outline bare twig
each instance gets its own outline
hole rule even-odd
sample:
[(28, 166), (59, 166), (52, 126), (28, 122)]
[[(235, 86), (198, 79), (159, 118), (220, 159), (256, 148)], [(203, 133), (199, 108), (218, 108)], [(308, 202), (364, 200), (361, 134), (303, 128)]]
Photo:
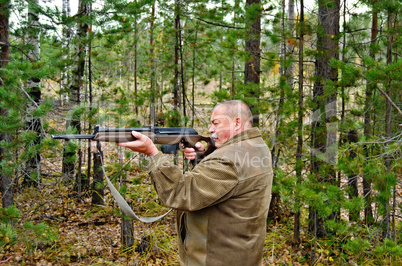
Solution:
[(6, 260), (0, 261), (0, 264), (2, 264), (7, 262), (14, 256), (9, 256)]
[(39, 106), (38, 105), (31, 97), (21, 86), (17, 86), (17, 88), (21, 90), (27, 97), (38, 109)]

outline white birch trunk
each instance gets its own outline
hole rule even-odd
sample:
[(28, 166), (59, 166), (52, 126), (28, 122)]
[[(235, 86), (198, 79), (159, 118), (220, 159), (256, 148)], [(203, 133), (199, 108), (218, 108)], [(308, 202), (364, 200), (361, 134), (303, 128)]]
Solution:
[[(60, 93), (61, 101), (61, 105), (68, 104), (68, 93), (67, 93), (70, 81), (70, 76), (71, 70), (70, 66), (66, 65), (63, 72), (61, 72)], [(71, 27), (68, 25), (64, 25), (63, 27), (62, 44), (63, 48), (65, 51), (64, 56), (63, 54), (64, 59), (68, 59), (70, 52)], [(71, 9), (70, 0), (63, 0), (62, 5), (62, 12), (64, 17), (66, 18), (71, 17)]]

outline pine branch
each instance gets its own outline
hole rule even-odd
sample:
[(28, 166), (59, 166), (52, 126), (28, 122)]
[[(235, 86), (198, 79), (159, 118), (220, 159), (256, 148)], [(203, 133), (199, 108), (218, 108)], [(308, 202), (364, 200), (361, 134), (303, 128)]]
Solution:
[(223, 24), (213, 22), (205, 20), (201, 18), (196, 18), (199, 20), (205, 23), (216, 26), (221, 27), (235, 29), (245, 29), (243, 28), (234, 26)]
[(402, 111), (400, 109), (392, 100), (387, 94), (385, 91), (380, 88), (377, 89), (386, 97), (386, 98), (391, 105), (395, 108), (396, 108), (399, 114), (402, 115)]

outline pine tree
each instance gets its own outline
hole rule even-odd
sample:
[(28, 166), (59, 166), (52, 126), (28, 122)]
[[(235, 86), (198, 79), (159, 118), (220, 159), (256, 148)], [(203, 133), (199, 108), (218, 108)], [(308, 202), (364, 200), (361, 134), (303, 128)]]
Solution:
[[(394, 29), (395, 17), (394, 1), (392, 0), (388, 2), (387, 11), (387, 29), (388, 27), (387, 41), (386, 64), (390, 67), (393, 63), (393, 57), (392, 53), (393, 49), (394, 34), (393, 33)], [(396, 177), (388, 176), (387, 179), (389, 180), (388, 189), (386, 186), (386, 191), (383, 191), (384, 216), (385, 224), (383, 230), (383, 238), (391, 238), (391, 217), (390, 219), (391, 212), (389, 203), (390, 203), (391, 196), (392, 192), (388, 190), (395, 190), (396, 184), (390, 180)], [(391, 101), (386, 99), (385, 110), (385, 139), (391, 139), (392, 135), (392, 103), (391, 105), (393, 91), (392, 88), (394, 82), (391, 76), (388, 76), (385, 82), (385, 92)], [(392, 163), (392, 157), (388, 152), (384, 157), (384, 161), (387, 173), (392, 173), (391, 165)], [(387, 150), (388, 143), (387, 141), (385, 144)]]
[[(315, 79), (313, 91), (313, 109), (314, 115), (311, 133), (311, 171), (319, 183), (318, 188), (331, 184), (335, 184), (336, 177), (334, 167), (335, 161), (334, 152), (330, 147), (336, 143), (337, 137), (337, 129), (331, 126), (336, 122), (337, 106), (337, 93), (336, 82), (338, 78), (338, 70), (330, 65), (331, 58), (339, 59), (339, 47), (338, 43), (339, 33), (339, 24), (340, 0), (319, 0), (318, 24), (317, 35), (317, 54), (315, 64)], [(309, 224), (309, 230), (316, 233), (319, 237), (327, 236), (327, 232), (322, 219), (324, 215), (318, 213), (319, 210), (311, 208), (309, 215), (310, 219)]]
[[(70, 102), (69, 100), (70, 111), (72, 110), (71, 120), (68, 120), (66, 124), (66, 129), (71, 131), (77, 134), (81, 133), (81, 120), (80, 116), (81, 112), (80, 108), (84, 82), (83, 81), (85, 68), (86, 44), (86, 40), (88, 25), (86, 20), (87, 18), (88, 6), (84, 0), (80, 0), (79, 3), (78, 15), (79, 20), (77, 24), (77, 41), (73, 57), (75, 60), (71, 70), (72, 78), (69, 85)], [(65, 151), (63, 155), (63, 168), (62, 172), (65, 180), (72, 180), (74, 176), (76, 158), (75, 147), (70, 141), (66, 141), (65, 147)], [(79, 167), (77, 173), (78, 173), (76, 182), (79, 193), (81, 188), (81, 170)], [(78, 162), (81, 166), (81, 148), (79, 144), (78, 151)]]
[(260, 66), (261, 54), (260, 45), (261, 23), (261, 6), (259, 0), (246, 0), (246, 17), (248, 18), (245, 22), (246, 29), (245, 36), (245, 57), (246, 55), (244, 71), (244, 85), (248, 87), (246, 97), (250, 100), (249, 104), (253, 114), (253, 125), (259, 125), (259, 118), (260, 112), (258, 109), (258, 100), (262, 94), (260, 86)]
[[(32, 131), (36, 136), (29, 148), (33, 150), (33, 155), (27, 160), (24, 172), (24, 183), (36, 185), (41, 182), (41, 154), (37, 151), (39, 147), (42, 137), (43, 139), (42, 128), (42, 124), (40, 119), (33, 116), (33, 112), (38, 108), (41, 103), (41, 90), (40, 86), (41, 78), (33, 76), (27, 81), (27, 89), (29, 93), (29, 99), (27, 108), (26, 129)], [(39, 0), (33, 0), (28, 2), (28, 25), (29, 31), (28, 35), (30, 42), (31, 49), (29, 49), (28, 58), (33, 65), (40, 65), (40, 45), (39, 36), (40, 32), (38, 7), (39, 9)]]
[(9, 171), (5, 171), (6, 165), (7, 165), (5, 153), (5, 147), (7, 143), (10, 139), (9, 133), (4, 130), (4, 126), (6, 122), (4, 119), (8, 117), (8, 113), (3, 102), (7, 99), (2, 97), (7, 94), (5, 89), (6, 83), (6, 73), (4, 68), (8, 65), (10, 56), (9, 29), (10, 1), (2, 1), (0, 4), (0, 87), (1, 91), (0, 106), (1, 123), (0, 134), (0, 163), (1, 167), (0, 176), (1, 188), (2, 200), (3, 208), (7, 208), (13, 204), (13, 193), (12, 180)]
[[(303, 57), (304, 47), (304, 0), (301, 0), (300, 3), (299, 34), (299, 56), (298, 54), (299, 59), (298, 66), (299, 70), (298, 81), (298, 92), (299, 96), (298, 103), (298, 111), (297, 118), (298, 116), (297, 138), (296, 159), (296, 163), (295, 170), (297, 178), (297, 188), (295, 194), (295, 202), (299, 202), (299, 189), (302, 182), (302, 172), (304, 167), (302, 158), (303, 154), (303, 129), (304, 107), (304, 67), (303, 63), (304, 55)], [(301, 214), (301, 205), (300, 203), (296, 206), (296, 210), (294, 218), (294, 227), (293, 244), (299, 245), (301, 241), (300, 236), (301, 222), (300, 218)]]
[[(365, 110), (364, 117), (364, 136), (366, 140), (371, 139), (371, 132), (372, 110), (371, 108), (373, 100), (373, 91), (375, 88), (375, 82), (366, 81), (365, 97), (364, 110)], [(371, 182), (367, 176), (363, 172), (363, 192), (365, 196), (364, 220), (367, 225), (373, 221), (373, 212), (371, 204)], [(378, 8), (377, 1), (373, 1), (372, 6), (372, 13), (371, 36), (371, 43), (369, 49), (369, 56), (375, 60), (376, 54), (376, 46), (378, 30)], [(370, 154), (369, 148), (366, 143), (363, 147), (364, 150), (365, 164), (368, 162)]]

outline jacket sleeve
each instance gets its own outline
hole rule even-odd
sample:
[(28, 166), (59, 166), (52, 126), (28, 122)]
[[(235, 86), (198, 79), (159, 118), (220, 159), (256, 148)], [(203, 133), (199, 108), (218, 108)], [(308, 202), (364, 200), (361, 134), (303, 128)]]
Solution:
[(218, 157), (208, 156), (201, 162), (190, 172), (185, 173), (177, 166), (171, 163), (169, 159), (161, 153), (159, 153), (148, 160), (146, 166), (149, 170), (149, 174), (160, 199), (167, 206), (176, 209), (186, 211), (195, 211), (213, 205), (230, 197), (230, 193), (236, 186), (238, 182), (238, 173), (232, 161), (224, 157)]

